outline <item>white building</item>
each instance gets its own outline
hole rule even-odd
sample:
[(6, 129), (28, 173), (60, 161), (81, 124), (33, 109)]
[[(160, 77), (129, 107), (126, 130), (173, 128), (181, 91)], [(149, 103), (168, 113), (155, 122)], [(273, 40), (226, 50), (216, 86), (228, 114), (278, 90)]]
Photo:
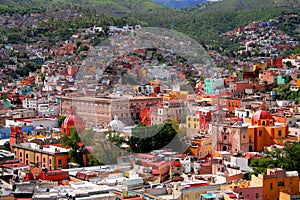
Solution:
[(15, 126), (21, 126), (21, 127), (25, 126), (42, 127), (46, 130), (51, 130), (56, 127), (58, 127), (58, 119), (54, 118), (34, 118), (30, 119), (16, 119), (14, 120), (10, 119), (6, 119), (5, 124), (6, 127)]

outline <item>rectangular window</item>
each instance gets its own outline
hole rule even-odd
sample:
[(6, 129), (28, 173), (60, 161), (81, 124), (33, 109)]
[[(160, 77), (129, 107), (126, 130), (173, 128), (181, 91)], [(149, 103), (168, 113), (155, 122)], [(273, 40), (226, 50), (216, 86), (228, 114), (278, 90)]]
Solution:
[(281, 137), (282, 133), (282, 131), (280, 130), (278, 130), (278, 136)]
[(278, 182), (278, 186), (284, 186), (284, 182), (283, 181), (279, 181), (281, 182)]
[(259, 193), (256, 193), (256, 198), (259, 198)]
[(262, 131), (260, 129), (259, 131), (259, 135), (261, 138), (262, 134)]
[(273, 190), (273, 183), (270, 183), (270, 190)]
[(60, 158), (58, 161), (58, 165), (61, 165), (62, 164), (62, 160)]
[(43, 163), (47, 162), (46, 161), (45, 157), (44, 159), (43, 157)]
[(28, 154), (25, 155), (26, 159), (28, 159)]

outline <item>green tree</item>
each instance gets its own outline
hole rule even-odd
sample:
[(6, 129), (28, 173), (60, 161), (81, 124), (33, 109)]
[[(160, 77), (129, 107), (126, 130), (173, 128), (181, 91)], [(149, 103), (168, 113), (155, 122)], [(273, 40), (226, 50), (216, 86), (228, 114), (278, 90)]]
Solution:
[(4, 143), (4, 150), (11, 151), (10, 145), (10, 141), (9, 143), (8, 141)]
[[(179, 140), (177, 136), (177, 132), (175, 129), (174, 124), (170, 123), (164, 123), (166, 124), (152, 126), (150, 127), (145, 127), (139, 126), (133, 129), (132, 132), (132, 137), (129, 138), (128, 144), (130, 147), (131, 151), (137, 153), (142, 152), (144, 153), (163, 148), (169, 144), (175, 138), (179, 143)], [(181, 150), (179, 145), (178, 147), (177, 145), (176, 150)]]
[(70, 152), (69, 150), (69, 155), (71, 159), (71, 161), (77, 163), (81, 166), (83, 166), (84, 165), (83, 160), (83, 156), (85, 152), (82, 144), (83, 144), (77, 131), (74, 127), (70, 131), (70, 136), (68, 136), (65, 134), (62, 136), (61, 141), (62, 139), (62, 144), (63, 146), (71, 148)]
[(66, 117), (67, 116), (60, 116), (59, 120), (58, 118), (59, 127), (61, 127)]
[(2, 93), (1, 97), (0, 98), (0, 99), (4, 100), (8, 98), (8, 94), (6, 93)]
[(250, 167), (254, 168), (254, 172), (249, 175), (254, 174), (256, 175), (262, 173), (266, 173), (267, 169), (270, 168), (282, 168), (288, 171), (298, 171), (299, 176), (300, 174), (300, 143), (286, 143), (283, 149), (276, 148), (273, 152), (265, 152), (271, 157), (265, 158), (252, 160), (250, 163)]

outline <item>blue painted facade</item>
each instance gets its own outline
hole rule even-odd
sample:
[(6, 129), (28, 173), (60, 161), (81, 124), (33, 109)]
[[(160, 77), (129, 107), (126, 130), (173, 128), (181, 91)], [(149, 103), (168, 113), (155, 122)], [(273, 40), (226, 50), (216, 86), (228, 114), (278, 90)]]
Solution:
[[(0, 129), (0, 139), (9, 139), (10, 137), (10, 128), (4, 128)], [(34, 127), (32, 126), (25, 126), (27, 127), (22, 127), (22, 131), (26, 133), (27, 134), (32, 133), (32, 132), (34, 129)]]

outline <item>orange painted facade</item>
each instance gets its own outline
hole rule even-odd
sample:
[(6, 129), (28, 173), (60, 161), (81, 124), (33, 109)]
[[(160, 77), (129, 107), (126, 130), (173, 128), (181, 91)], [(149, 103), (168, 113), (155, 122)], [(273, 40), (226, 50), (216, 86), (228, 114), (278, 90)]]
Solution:
[(299, 193), (299, 177), (297, 172), (295, 171), (291, 172), (287, 172), (283, 169), (278, 168), (276, 169), (269, 169), (267, 170), (267, 174), (260, 174), (256, 177), (255, 175), (252, 175), (250, 183), (250, 187), (255, 187), (262, 186), (263, 188), (263, 199), (266, 200), (274, 200), (279, 199), (280, 193), (281, 192), (283, 192), (292, 195), (298, 195)]
[(199, 139), (194, 139), (190, 142), (193, 144), (189, 147), (189, 151), (191, 151), (193, 155), (194, 155), (200, 159), (202, 159), (211, 154), (212, 150), (212, 139), (211, 137), (207, 137), (203, 136), (204, 137), (199, 137)]
[(265, 146), (270, 146), (275, 144), (279, 145), (283, 145), (286, 140), (294, 140), (297, 141), (296, 137), (289, 138), (287, 139), (287, 137), (289, 133), (289, 129), (288, 125), (284, 123), (278, 124), (275, 125), (275, 120), (271, 114), (263, 108), (260, 108), (262, 109), (258, 111), (252, 116), (251, 126), (248, 127), (249, 143), (249, 151), (263, 151)]
[(235, 108), (239, 108), (241, 105), (241, 99), (226, 99), (226, 108), (229, 109), (230, 112), (233, 113), (235, 112)]
[(44, 168), (48, 168), (50, 170), (58, 169), (63, 168), (68, 168), (68, 163), (70, 162), (70, 158), (68, 154), (68, 152), (47, 152), (43, 151), (40, 149), (33, 149), (25, 148), (20, 145), (13, 145), (13, 150), (15, 154), (17, 159), (22, 163), (26, 165), (34, 164)]

